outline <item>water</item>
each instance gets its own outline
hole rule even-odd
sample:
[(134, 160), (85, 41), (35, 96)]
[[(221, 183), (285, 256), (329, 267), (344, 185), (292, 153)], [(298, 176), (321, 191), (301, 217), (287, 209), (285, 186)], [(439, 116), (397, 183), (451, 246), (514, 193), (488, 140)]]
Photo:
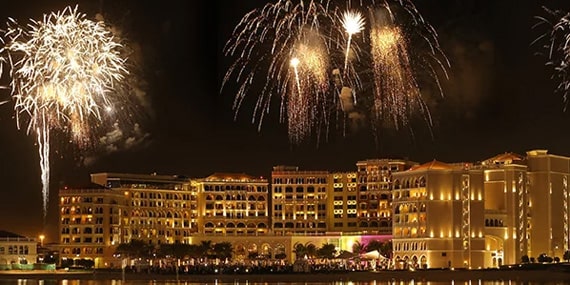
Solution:
[(47, 280), (33, 279), (0, 279), (0, 285), (202, 285), (206, 284), (219, 285), (268, 285), (272, 284), (285, 285), (373, 285), (570, 285), (570, 280), (555, 282), (551, 281), (547, 282), (540, 282), (514, 281), (510, 280), (502, 281), (483, 281), (479, 280), (461, 281), (456, 281), (452, 280), (447, 282), (439, 281), (435, 282), (429, 281), (417, 282), (413, 281), (377, 281), (373, 280), (366, 282), (360, 281), (356, 282), (348, 281), (318, 282), (250, 282), (247, 280), (243, 280), (231, 282), (197, 282), (187, 281), (165, 280), (129, 280), (125, 281), (119, 280), (69, 280), (65, 279), (61, 280), (45, 279)]

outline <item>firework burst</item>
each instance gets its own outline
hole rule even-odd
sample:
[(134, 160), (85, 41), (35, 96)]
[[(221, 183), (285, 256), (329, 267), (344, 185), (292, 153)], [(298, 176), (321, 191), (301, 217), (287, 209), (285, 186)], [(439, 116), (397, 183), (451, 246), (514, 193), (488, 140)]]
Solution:
[[(328, 1), (301, 1), (297, 4), (285, 0), (267, 4), (261, 9), (254, 10), (245, 15), (236, 27), (232, 36), (225, 47), (225, 55), (237, 57), (228, 70), (224, 79), (222, 88), (230, 80), (235, 79), (239, 86), (234, 103), (236, 117), (245, 98), (257, 78), (256, 74), (261, 73), (262, 90), (257, 98), (251, 122), (257, 124), (260, 130), (265, 116), (269, 113), (272, 100), (276, 95), (280, 102), (280, 120), (288, 124), (289, 139), (293, 143), (298, 143), (312, 134), (319, 136), (323, 126), (327, 127), (337, 99), (324, 96), (335, 92), (330, 85), (333, 62), (337, 59), (331, 56), (331, 49), (340, 47), (343, 31), (337, 24), (337, 15), (330, 10)], [(299, 63), (290, 64), (293, 58)]]
[(18, 25), (16, 21), (10, 20), (3, 38), (5, 45), (2, 50), (3, 62), (9, 64), (11, 80), (10, 85), (18, 127), (25, 125), (28, 133), (36, 136), (39, 149), (41, 172), (44, 218), (46, 214), (49, 191), (49, 178), (50, 134), (52, 130), (59, 130), (71, 134), (73, 141), (81, 145), (87, 144), (90, 137), (89, 131), (100, 121), (104, 110), (114, 110), (114, 104), (121, 100), (113, 90), (126, 74), (125, 62), (120, 53), (122, 46), (102, 22), (89, 21), (84, 14), (79, 13), (77, 7), (68, 7), (61, 11), (45, 15), (41, 21), (31, 20), (30, 24), (24, 26)]
[(357, 12), (350, 11), (346, 11), (343, 15), (342, 21), (342, 25), (348, 35), (347, 45), (345, 59), (344, 70), (347, 70), (348, 64), (348, 60), (352, 38), (352, 35), (358, 33), (364, 29), (365, 22), (361, 14)]
[(533, 43), (541, 45), (541, 53), (544, 54), (547, 60), (545, 65), (553, 67), (553, 77), (558, 83), (555, 91), (562, 94), (566, 109), (569, 100), (570, 92), (570, 12), (557, 10), (553, 10), (543, 7), (547, 15), (546, 17), (536, 16), (539, 22), (533, 27), (547, 26), (546, 32), (539, 36)]
[[(421, 114), (431, 126), (431, 118), (419, 88), (423, 82), (418, 79), (417, 71), (423, 71), (443, 94), (438, 78), (441, 73), (446, 77), (449, 64), (439, 46), (435, 30), (425, 22), (412, 3), (406, 0), (360, 2), (359, 7), (334, 7), (326, 0), (299, 0), (298, 4), (285, 0), (280, 0), (252, 11), (245, 15), (236, 27), (225, 48), (225, 55), (237, 57), (223, 79), (222, 89), (230, 79), (235, 79), (239, 86), (234, 103), (236, 115), (258, 77), (264, 82), (253, 112), (252, 120), (260, 129), (265, 115), (269, 113), (273, 96), (280, 96), (281, 121), (287, 121), (290, 142), (297, 144), (315, 134), (319, 137), (322, 129), (327, 136), (331, 123), (336, 119), (367, 116), (375, 129), (391, 125), (396, 128), (409, 124), (411, 115)], [(420, 46), (428, 51), (423, 53), (412, 50), (410, 46)], [(368, 11), (369, 19), (364, 18), (362, 11)], [(363, 37), (357, 41), (352, 37), (357, 34)]]
[[(432, 124), (430, 112), (419, 86), (433, 84), (443, 97), (443, 93), (439, 78), (440, 74), (447, 78), (447, 70), (449, 63), (438, 42), (437, 34), (431, 25), (425, 22), (411, 1), (385, 1), (367, 7), (371, 24), (368, 34), (370, 41), (370, 55), (369, 60), (371, 72), (367, 78), (372, 83), (371, 118), (374, 127), (385, 126), (390, 126), (397, 129), (409, 125), (413, 117), (418, 116), (424, 118), (430, 128)], [(429, 80), (421, 81), (417, 79), (419, 75)]]

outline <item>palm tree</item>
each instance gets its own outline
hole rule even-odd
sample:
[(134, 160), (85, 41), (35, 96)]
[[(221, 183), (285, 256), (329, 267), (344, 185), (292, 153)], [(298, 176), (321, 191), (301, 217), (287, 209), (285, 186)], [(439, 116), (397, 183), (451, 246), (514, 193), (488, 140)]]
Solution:
[(207, 240), (205, 241), (201, 241), (200, 246), (201, 252), (201, 256), (199, 257), (205, 258), (209, 258), (213, 257), (213, 249), (212, 242), (211, 240)]
[(353, 244), (352, 248), (352, 252), (356, 254), (360, 254), (365, 252), (366, 245), (357, 241)]
[(148, 244), (141, 240), (137, 240), (133, 239), (129, 243), (125, 243), (119, 244), (115, 250), (115, 255), (121, 255), (125, 256), (129, 258), (146, 258), (151, 257), (154, 252), (154, 248), (152, 245)]
[(568, 262), (570, 259), (570, 250), (566, 250), (563, 255), (563, 259)]
[(336, 253), (336, 249), (335, 245), (328, 243), (324, 243), (321, 248), (317, 249), (317, 255), (319, 258), (326, 259), (333, 259)]
[(314, 244), (310, 243), (309, 242), (306, 246), (306, 253), (307, 255), (310, 259), (315, 257), (317, 254), (317, 248)]
[(378, 240), (371, 240), (366, 247), (366, 251), (369, 252), (376, 250), (382, 255), (389, 258), (392, 254), (392, 242), (390, 241), (382, 242)]
[(223, 259), (231, 259), (232, 257), (233, 247), (231, 243), (229, 242), (222, 242), (214, 244), (213, 249), (213, 254), (214, 254), (216, 258)]
[(119, 244), (115, 250), (115, 255), (123, 256), (123, 269), (129, 263), (129, 259), (136, 259), (138, 258), (143, 259), (152, 258), (155, 252), (155, 248), (152, 244), (148, 244), (141, 240), (136, 240), (132, 239), (129, 243), (125, 243)]
[(293, 252), (295, 253), (296, 257), (296, 259), (301, 259), (305, 257), (306, 254), (307, 256), (307, 247), (301, 243), (297, 243), (294, 245), (294, 249)]

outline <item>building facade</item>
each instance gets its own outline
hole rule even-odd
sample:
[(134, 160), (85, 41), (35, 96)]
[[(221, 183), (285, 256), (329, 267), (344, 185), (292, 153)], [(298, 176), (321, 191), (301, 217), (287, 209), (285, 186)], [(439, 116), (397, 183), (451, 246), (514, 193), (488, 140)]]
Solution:
[(357, 166), (358, 212), (358, 227), (363, 233), (372, 234), (388, 235), (392, 233), (392, 174), (406, 170), (417, 163), (402, 160), (384, 159), (372, 159), (357, 162)]
[(38, 243), (36, 239), (22, 236), (11, 232), (0, 230), (0, 270), (19, 269), (33, 269), (33, 264), (37, 262), (37, 251)]
[(327, 223), (329, 212), (327, 207), (328, 203), (329, 171), (303, 171), (298, 169), (298, 167), (284, 166), (274, 166), (271, 176), (272, 182), (272, 200), (271, 198), (272, 206), (271, 217), (272, 228), (275, 235), (324, 235), (327, 231)]
[(481, 170), (472, 170), (469, 164), (448, 164), (435, 161), (414, 167), (409, 170), (393, 174), (394, 181), (393, 198), (393, 241), (394, 259), (398, 267), (427, 268), (459, 267), (468, 268), (484, 267), (485, 244), (483, 216), (484, 212), (483, 203), (483, 176)]
[(137, 239), (156, 245), (164, 243), (189, 243), (230, 241), (234, 247), (234, 255), (243, 259), (253, 253), (271, 257), (284, 253), (291, 262), (294, 257), (293, 248), (298, 243), (311, 243), (317, 247), (325, 243), (334, 244), (338, 250), (352, 251), (352, 245), (373, 239), (392, 240), (395, 265), (399, 267), (429, 268), (438, 267), (487, 268), (520, 262), (523, 256), (536, 257), (541, 254), (560, 257), (569, 249), (570, 237), (570, 191), (567, 186), (570, 173), (570, 158), (551, 154), (544, 150), (531, 150), (524, 156), (511, 153), (500, 154), (477, 163), (442, 163), (435, 160), (421, 165), (405, 160), (374, 159), (356, 162), (356, 171), (343, 172), (309, 171), (289, 166), (274, 166), (270, 180), (236, 173), (215, 173), (205, 178), (193, 179), (178, 176), (99, 173), (91, 175), (93, 186), (77, 189), (60, 189), (60, 258), (86, 258), (94, 260), (96, 267), (112, 267), (118, 264), (113, 255), (117, 245)]

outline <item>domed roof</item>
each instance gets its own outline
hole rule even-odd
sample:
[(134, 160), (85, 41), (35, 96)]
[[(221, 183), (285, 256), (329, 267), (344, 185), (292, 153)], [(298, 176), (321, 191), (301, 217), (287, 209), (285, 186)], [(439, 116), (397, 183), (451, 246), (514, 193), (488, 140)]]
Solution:
[(442, 162), (438, 161), (434, 159), (433, 161), (416, 166), (410, 168), (410, 171), (425, 170), (452, 170), (453, 166), (449, 164)]

